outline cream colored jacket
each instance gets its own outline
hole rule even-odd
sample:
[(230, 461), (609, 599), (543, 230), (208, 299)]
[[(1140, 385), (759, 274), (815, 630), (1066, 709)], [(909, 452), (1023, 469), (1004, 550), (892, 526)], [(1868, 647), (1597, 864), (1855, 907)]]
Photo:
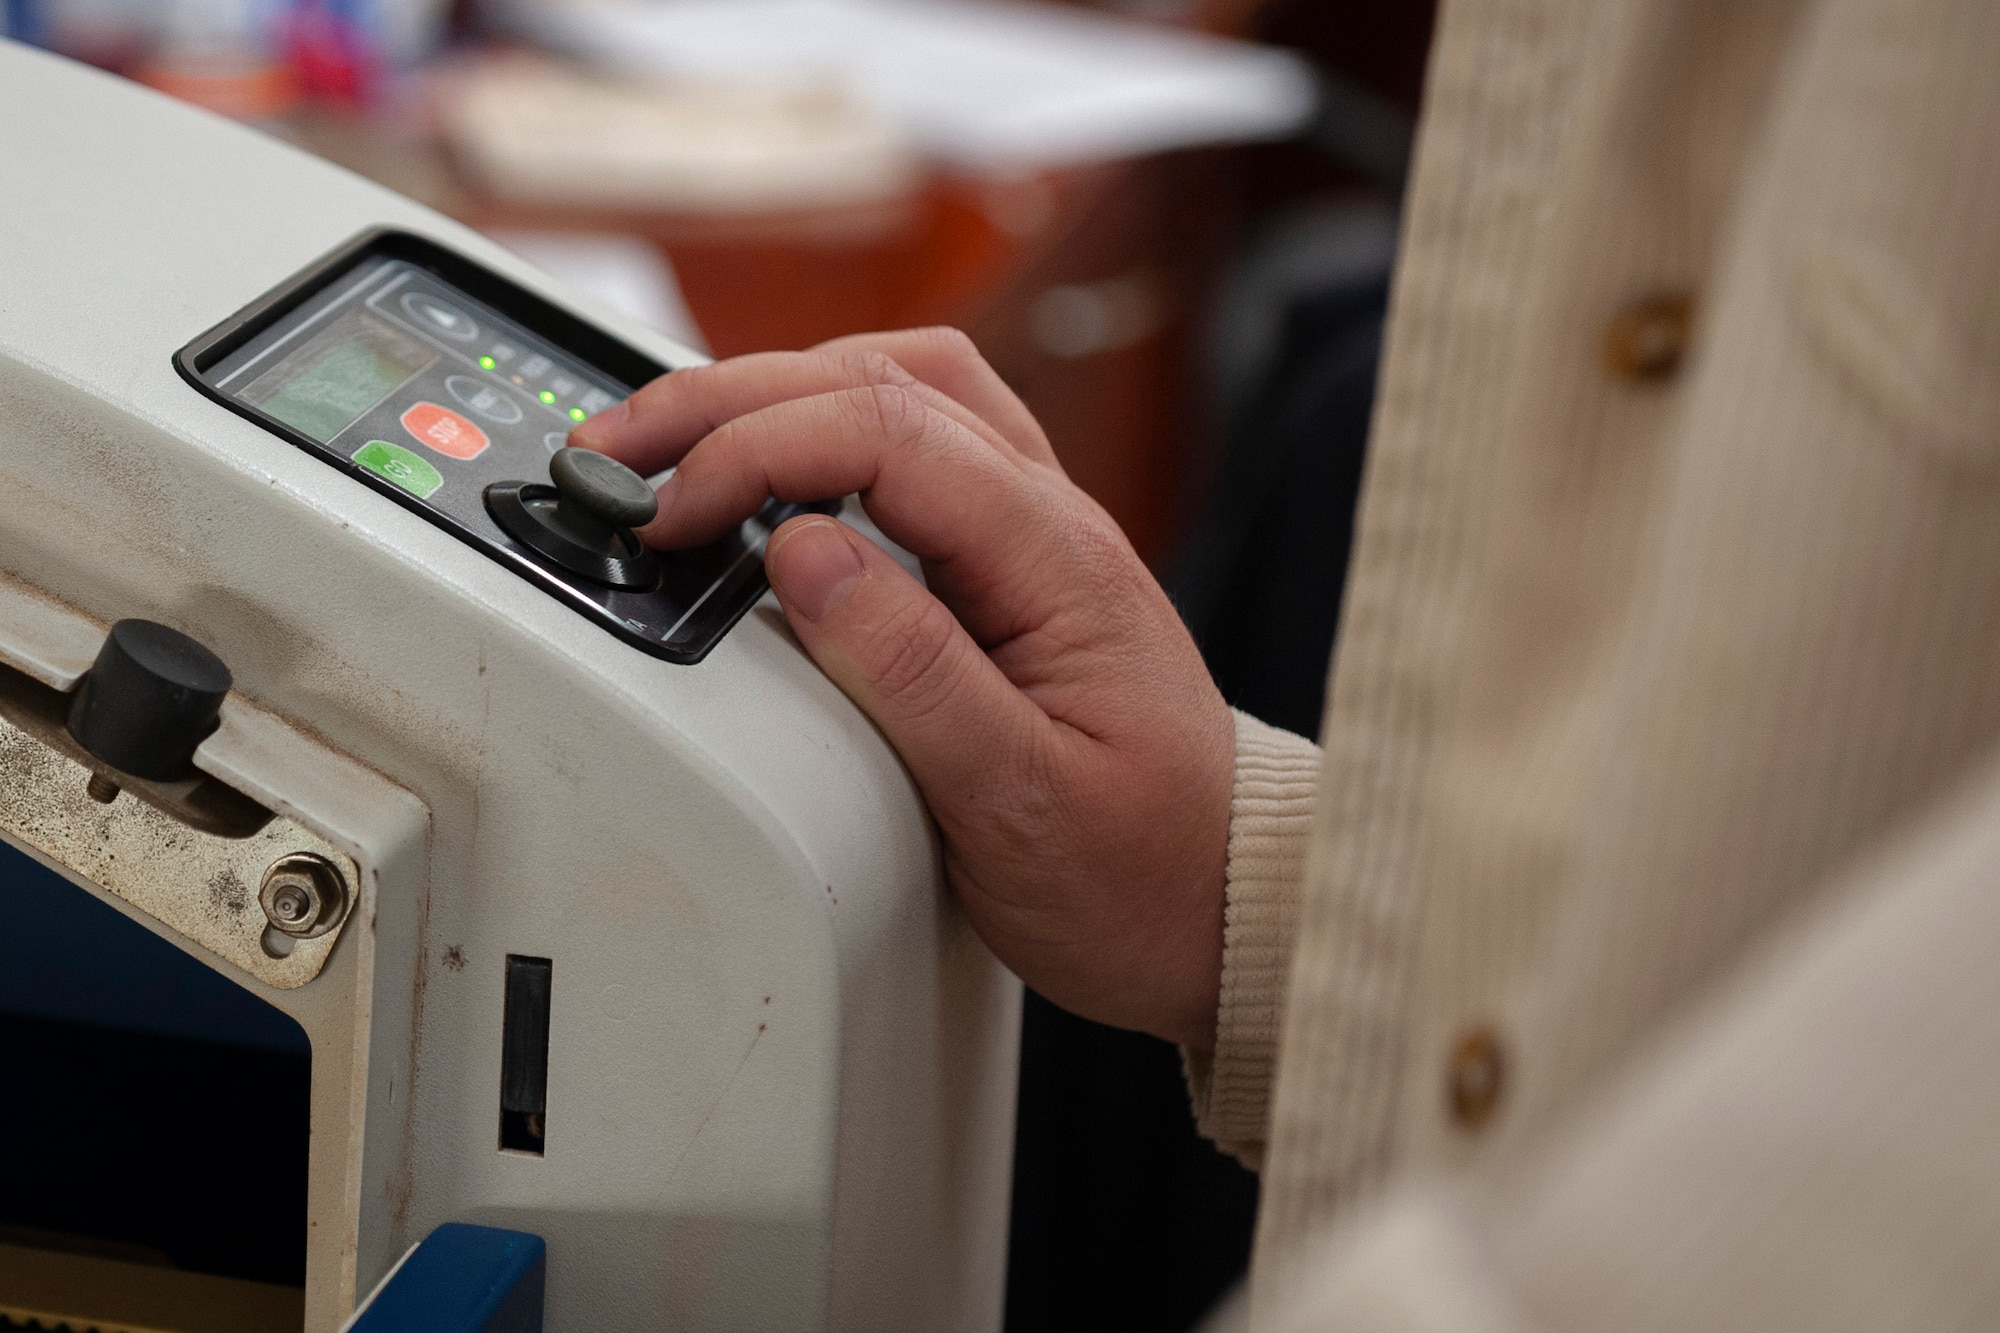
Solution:
[(2000, 737), (2000, 0), (1447, 0), (1434, 50), (1357, 541), (1319, 755), (1303, 742), (1242, 721), (1218, 1050), (1190, 1067), (1203, 1129), (1264, 1169), (1254, 1319), (1265, 1328), (1925, 1330), (2000, 1326), (2000, 769), (1986, 759)]

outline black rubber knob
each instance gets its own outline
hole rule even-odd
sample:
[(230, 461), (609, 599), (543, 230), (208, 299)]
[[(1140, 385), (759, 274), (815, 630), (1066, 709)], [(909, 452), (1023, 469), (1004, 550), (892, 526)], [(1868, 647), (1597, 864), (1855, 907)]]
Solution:
[(194, 750), (216, 728), (220, 704), (233, 683), (230, 671), (214, 653), (187, 635), (151, 621), (128, 619), (114, 623), (94, 663), (77, 690), (67, 720), (69, 732), (90, 754), (119, 771), (154, 781), (173, 781), (188, 775)]
[(567, 516), (579, 517), (607, 529), (618, 530), (644, 526), (658, 514), (658, 499), (642, 477), (612, 457), (589, 450), (567, 447), (557, 451), (550, 460), (550, 475)]

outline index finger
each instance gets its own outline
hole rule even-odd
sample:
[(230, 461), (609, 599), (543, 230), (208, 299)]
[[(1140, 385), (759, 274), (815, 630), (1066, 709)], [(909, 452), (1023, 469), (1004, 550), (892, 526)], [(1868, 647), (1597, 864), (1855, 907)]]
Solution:
[(1027, 407), (978, 351), (970, 337), (955, 327), (939, 326), (849, 335), (818, 344), (814, 351), (884, 353), (921, 382), (969, 408), (1001, 433), (1023, 455), (1060, 471), (1060, 465), (1042, 427)]
[(885, 352), (859, 346), (751, 354), (663, 375), (640, 389), (626, 401), (591, 418), (571, 431), (572, 444), (607, 454), (646, 476), (676, 464), (694, 444), (731, 420), (789, 400), (872, 385), (889, 385), (913, 390), (1001, 451), (1025, 459), (1004, 434), (970, 407), (915, 375)]

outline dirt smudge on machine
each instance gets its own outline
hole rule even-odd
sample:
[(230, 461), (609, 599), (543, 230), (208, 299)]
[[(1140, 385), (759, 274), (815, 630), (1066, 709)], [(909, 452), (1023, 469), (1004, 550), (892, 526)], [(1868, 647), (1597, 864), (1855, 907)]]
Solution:
[(209, 880), (210, 901), (218, 908), (227, 912), (235, 913), (247, 910), (249, 899), (248, 886), (233, 867), (223, 867)]
[(406, 1050), (407, 1084), (405, 1089), (400, 1128), (400, 1149), (396, 1166), (384, 1181), (384, 1189), (388, 1200), (392, 1250), (399, 1251), (407, 1245), (408, 1219), (414, 1193), (414, 1155), (416, 1098), (415, 1087), (418, 1078), (424, 993), (427, 983), (428, 950), (423, 942), (423, 927), (420, 927), (410, 1029)]

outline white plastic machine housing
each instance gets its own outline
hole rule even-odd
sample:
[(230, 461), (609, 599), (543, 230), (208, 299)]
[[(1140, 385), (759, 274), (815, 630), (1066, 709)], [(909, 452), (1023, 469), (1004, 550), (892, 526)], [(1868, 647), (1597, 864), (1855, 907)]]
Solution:
[[(306, 1328), (330, 1333), (412, 1242), (446, 1220), (516, 1227), (547, 1238), (549, 1329), (995, 1329), (1000, 1316), (1020, 994), (948, 901), (933, 830), (907, 775), (881, 737), (802, 654), (767, 599), (696, 666), (668, 664), (624, 644), (479, 551), (196, 391), (174, 371), (175, 350), (363, 231), (390, 226), (434, 239), (594, 323), (671, 367), (700, 357), (577, 296), (469, 229), (277, 141), (90, 70), (3, 41), (0, 48), (0, 659), (63, 689), (113, 619), (142, 616), (192, 633), (232, 667), (238, 688), (196, 762), (356, 859), (361, 897), (322, 974), (294, 990), (265, 985), (60, 864), (75, 880), (301, 1021), (314, 1050)], [(497, 1137), (504, 959), (512, 953), (553, 960), (544, 1155), (501, 1152)]]

